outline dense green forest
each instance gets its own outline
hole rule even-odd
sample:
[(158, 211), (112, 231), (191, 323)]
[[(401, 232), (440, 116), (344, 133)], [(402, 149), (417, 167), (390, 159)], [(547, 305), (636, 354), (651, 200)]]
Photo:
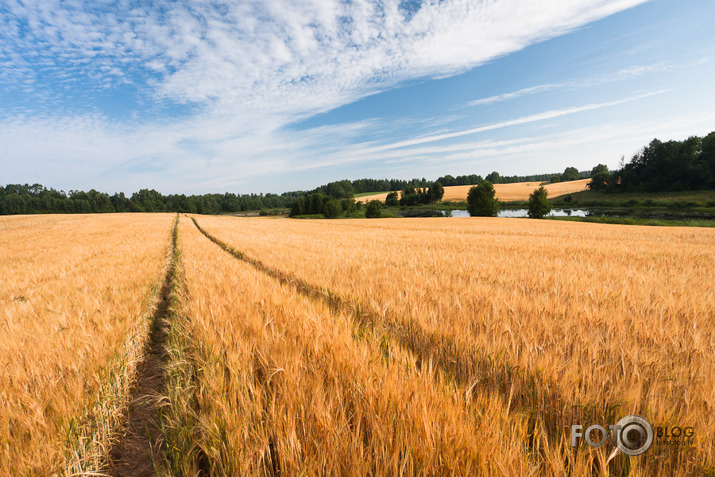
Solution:
[(598, 165), (592, 171), (591, 189), (606, 192), (659, 192), (715, 189), (715, 131), (704, 137), (692, 136), (683, 141), (672, 140), (665, 142), (655, 139), (633, 156), (631, 160), (616, 171), (609, 171), (605, 165)]
[(290, 192), (279, 195), (273, 194), (264, 194), (237, 195), (233, 193), (197, 195), (163, 195), (154, 190), (143, 189), (127, 197), (122, 193), (111, 195), (94, 190), (86, 191), (71, 191), (67, 193), (37, 184), (31, 185), (17, 185), (11, 184), (4, 187), (0, 186), (0, 214), (69, 213), (141, 212), (180, 212), (209, 214), (278, 208), (289, 208), (302, 192)]

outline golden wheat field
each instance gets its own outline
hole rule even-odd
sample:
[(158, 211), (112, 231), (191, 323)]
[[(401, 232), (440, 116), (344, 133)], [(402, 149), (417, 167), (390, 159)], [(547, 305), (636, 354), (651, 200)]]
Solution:
[(490, 426), (485, 422), (510, 422), (501, 402), (489, 395), (476, 396), (471, 405), (466, 405), (462, 391), (446, 381), (438, 370), (416, 365), (417, 355), (392, 343), (383, 330), (362, 327), (348, 312), (335, 312), (319, 300), (311, 300), (246, 263), (235, 259), (207, 240), (189, 221), (184, 221), (180, 229), (180, 245), (187, 289), (183, 313), (188, 318), (178, 335), (193, 345), (176, 361), (194, 369), (195, 412), (187, 412), (186, 392), (178, 391), (175, 409), (184, 410), (171, 419), (177, 435), (200, 436), (176, 446), (171, 474), (196, 475), (204, 461), (211, 475), (400, 475), (440, 475), (508, 472), (513, 475), (529, 472), (524, 425)]
[(139, 215), (41, 216), (0, 217), (0, 406), (0, 475), (48, 475), (63, 470), (70, 472), (94, 465), (105, 454), (116, 426), (133, 368), (147, 328), (143, 315), (150, 312), (155, 300), (152, 288), (161, 278), (171, 227), (172, 215)]
[[(305, 221), (200, 217), (199, 222), (207, 232), (271, 268), (322, 288), (326, 294), (342, 296), (394, 345), (411, 352), (422, 363), (440, 371), (468, 402), (473, 395), (497, 397), (514, 428), (526, 427), (528, 451), (522, 456), (533, 471), (545, 474), (628, 469), (635, 475), (693, 474), (714, 466), (713, 435), (715, 428), (715, 364), (713, 324), (715, 305), (715, 233), (710, 229), (658, 228), (505, 219)], [(617, 457), (606, 466), (607, 449), (571, 451), (568, 428), (573, 424), (606, 422), (628, 414), (643, 415), (659, 426), (692, 426), (696, 431), (692, 447), (662, 446), (652, 450), (651, 458)], [(516, 432), (511, 437), (517, 441), (525, 439)]]
[[(502, 201), (524, 201), (528, 200), (530, 194), (542, 184), (539, 182), (518, 182), (520, 183), (494, 184), (495, 194), (496, 198)], [(581, 179), (581, 180), (562, 182), (550, 184), (543, 185), (551, 198), (582, 191), (586, 189), (590, 179)], [(465, 185), (463, 186), (452, 186), (444, 187), (444, 192), (443, 201), (466, 201), (469, 189), (475, 186), (470, 185)], [(373, 194), (356, 198), (356, 201), (365, 203), (372, 200), (377, 200), (384, 201), (388, 193), (381, 193), (379, 194)]]
[[(195, 216), (178, 218), (176, 249), (170, 247), (173, 215), (12, 216), (0, 219), (1, 341), (0, 474), (112, 474), (110, 448), (125, 439), (126, 401), (138, 398), (133, 384), (144, 371), (135, 364), (147, 350), (147, 327), (160, 326), (167, 333), (160, 359), (165, 378), (156, 400), (162, 404), (153, 418), (161, 429), (160, 454), (152, 464), (159, 475), (636, 475), (697, 475), (715, 471), (715, 282), (715, 231), (704, 228), (649, 227), (497, 218), (312, 220)], [(692, 440), (679, 447), (659, 439), (644, 455), (631, 457), (604, 447), (571, 446), (571, 425), (612, 424), (628, 414), (641, 415), (660, 428), (693, 428)], [(172, 291), (161, 299), (169, 311), (163, 320), (152, 320), (162, 280)]]

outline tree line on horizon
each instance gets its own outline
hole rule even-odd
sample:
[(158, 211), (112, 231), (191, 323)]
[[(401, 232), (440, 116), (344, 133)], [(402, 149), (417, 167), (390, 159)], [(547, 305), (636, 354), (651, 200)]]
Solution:
[[(174, 194), (164, 195), (154, 189), (142, 189), (128, 196), (122, 192), (111, 195), (92, 189), (87, 192), (79, 190), (64, 191), (46, 187), (40, 184), (16, 184), (0, 185), (0, 215), (56, 213), (168, 212), (214, 214), (280, 209), (292, 209), (302, 196), (304, 214), (324, 214), (324, 205), (330, 199), (338, 200), (351, 199), (357, 194), (387, 192), (405, 190), (410, 191), (407, 205), (434, 202), (434, 196), (427, 202), (424, 194), (420, 195), (415, 191), (426, 191), (436, 183), (443, 181), (450, 185), (477, 184), (483, 179), (478, 175), (460, 176), (454, 177), (447, 175), (433, 182), (424, 178), (407, 180), (395, 179), (365, 179), (335, 181), (318, 187), (310, 191), (292, 191), (281, 194), (237, 194), (233, 193), (194, 195)], [(553, 175), (547, 174), (532, 176), (500, 176), (496, 171), (486, 176), (502, 183), (535, 180)], [(340, 202), (344, 211), (352, 212), (359, 207)], [(333, 203), (333, 211), (337, 208)]]
[(703, 137), (692, 136), (682, 141), (669, 140), (665, 142), (655, 139), (633, 156), (628, 163), (622, 162), (619, 169), (611, 171), (601, 163), (589, 171), (580, 171), (570, 166), (561, 174), (542, 174), (522, 176), (501, 176), (496, 170), (483, 178), (479, 175), (443, 176), (434, 181), (423, 179), (364, 179), (335, 181), (321, 186), (311, 191), (293, 191), (280, 194), (237, 194), (233, 193), (194, 195), (174, 194), (164, 195), (152, 189), (142, 189), (128, 197), (123, 193), (107, 194), (93, 189), (88, 192), (71, 189), (68, 193), (38, 184), (10, 184), (0, 187), (0, 215), (47, 213), (167, 212), (214, 214), (276, 209), (293, 209), (304, 214), (316, 213), (325, 214), (325, 205), (331, 201), (328, 212), (332, 215), (346, 212), (351, 213), (361, 207), (350, 200), (358, 194), (388, 192), (388, 205), (408, 206), (435, 202), (441, 200), (440, 188), (458, 185), (477, 185), (486, 180), (492, 184), (532, 181), (537, 182), (558, 182), (591, 177), (590, 190), (602, 192), (653, 192), (715, 189), (715, 131)]
[(289, 208), (295, 200), (303, 192), (288, 192), (280, 195), (274, 194), (253, 194), (239, 195), (231, 193), (219, 194), (192, 195), (176, 194), (164, 195), (152, 189), (142, 189), (128, 197), (123, 193), (107, 194), (93, 189), (88, 192), (72, 190), (68, 193), (51, 188), (47, 188), (39, 184), (9, 184), (4, 187), (0, 185), (0, 215), (48, 213), (101, 213), (124, 212), (169, 212), (211, 214), (282, 208)]

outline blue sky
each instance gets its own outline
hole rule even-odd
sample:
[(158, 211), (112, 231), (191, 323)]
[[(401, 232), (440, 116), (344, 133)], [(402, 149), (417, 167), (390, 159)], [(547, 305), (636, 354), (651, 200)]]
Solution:
[(715, 2), (703, 0), (541, 0), (443, 1), (301, 0), (248, 1), (176, 0), (4, 0), (0, 6), (0, 184), (34, 182), (65, 190), (94, 188), (109, 192), (154, 188), (164, 193), (267, 192), (306, 189), (338, 179), (436, 177), (446, 174), (526, 174), (562, 171), (567, 165), (586, 170), (601, 162), (615, 168), (653, 138), (678, 139), (715, 131), (715, 35), (712, 28)]

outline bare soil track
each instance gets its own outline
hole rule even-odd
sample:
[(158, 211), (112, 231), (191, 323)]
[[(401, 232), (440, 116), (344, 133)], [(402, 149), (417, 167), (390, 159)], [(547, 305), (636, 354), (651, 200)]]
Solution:
[(170, 249), (171, 257), (164, 282), (162, 286), (159, 303), (152, 319), (151, 332), (144, 355), (144, 359), (138, 366), (136, 383), (132, 392), (124, 434), (113, 448), (110, 457), (112, 468), (112, 475), (119, 477), (130, 476), (149, 476), (155, 474), (156, 464), (161, 460), (163, 451), (163, 442), (161, 430), (159, 426), (159, 399), (165, 387), (166, 381), (165, 365), (167, 358), (165, 347), (167, 339), (167, 321), (170, 317), (171, 294), (175, 271), (178, 224), (178, 217), (174, 225)]

